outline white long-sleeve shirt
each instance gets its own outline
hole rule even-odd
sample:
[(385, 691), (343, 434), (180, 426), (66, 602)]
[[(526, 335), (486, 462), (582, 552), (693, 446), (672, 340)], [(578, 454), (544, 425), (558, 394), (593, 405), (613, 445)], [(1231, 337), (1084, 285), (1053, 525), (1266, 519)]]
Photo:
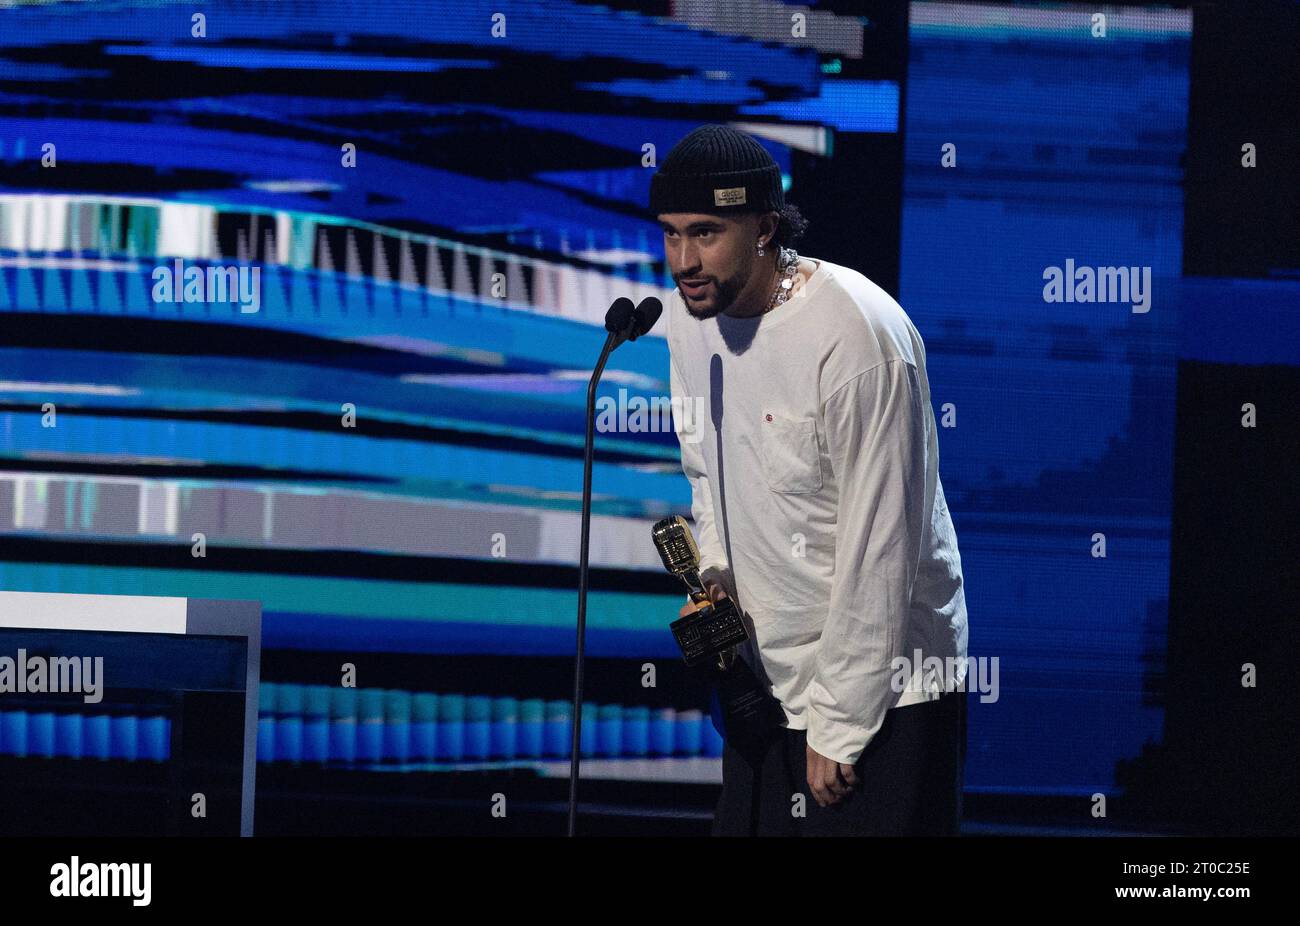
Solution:
[[(741, 652), (782, 704), (788, 728), (806, 729), (809, 746), (837, 762), (854, 763), (881, 726), (888, 709), (931, 699), (965, 681), (967, 624), (959, 551), (938, 473), (938, 448), (922, 340), (897, 301), (857, 271), (822, 260), (802, 290), (765, 315), (738, 319), (722, 314), (701, 322), (688, 314), (678, 290), (669, 298), (668, 326), (673, 404), (691, 403), (677, 422), (683, 469), (691, 485), (696, 538), (706, 575), (721, 579), (751, 629), (751, 644)], [(937, 675), (929, 656), (943, 661)], [(901, 670), (894, 658), (909, 660)]]

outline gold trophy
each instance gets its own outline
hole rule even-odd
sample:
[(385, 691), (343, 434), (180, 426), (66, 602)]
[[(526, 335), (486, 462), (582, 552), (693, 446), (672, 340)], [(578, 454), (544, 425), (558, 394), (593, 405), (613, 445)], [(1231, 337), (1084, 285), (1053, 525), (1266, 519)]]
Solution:
[(661, 520), (652, 527), (653, 540), (668, 571), (682, 578), (697, 610), (671, 623), (670, 628), (688, 666), (701, 666), (706, 672), (716, 698), (716, 708), (710, 708), (720, 733), (728, 743), (752, 761), (756, 761), (785, 718), (781, 705), (737, 651), (749, 638), (749, 633), (733, 601), (728, 597), (716, 602), (711, 600), (700, 575), (700, 553), (684, 517), (676, 515)]
[(700, 556), (698, 548), (685, 519), (678, 514), (657, 522), (652, 529), (653, 540), (667, 571), (683, 579), (696, 611), (672, 623), (670, 627), (688, 665), (695, 665), (708, 660), (714, 661), (720, 670), (728, 670), (736, 659), (735, 647), (748, 639), (748, 633), (731, 599), (726, 598), (713, 603), (700, 575)]

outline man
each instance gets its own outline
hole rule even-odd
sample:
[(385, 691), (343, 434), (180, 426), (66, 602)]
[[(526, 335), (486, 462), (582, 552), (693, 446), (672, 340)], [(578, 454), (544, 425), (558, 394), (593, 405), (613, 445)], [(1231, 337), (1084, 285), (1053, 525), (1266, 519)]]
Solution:
[(921, 337), (896, 301), (860, 273), (828, 261), (800, 258), (789, 247), (807, 223), (784, 199), (779, 168), (758, 141), (729, 127), (706, 124), (681, 139), (651, 179), (650, 209), (663, 227), (666, 258), (676, 284), (668, 314), (672, 397), (687, 401), (703, 396), (708, 411), (699, 434), (678, 433), (705, 578), (713, 598), (730, 595), (752, 635), (740, 655), (779, 702), (784, 719), (758, 753), (724, 748), (722, 795), (714, 815), (713, 834), (865, 835), (958, 833), (965, 743), (966, 614), (959, 552), (938, 473), (938, 447)]

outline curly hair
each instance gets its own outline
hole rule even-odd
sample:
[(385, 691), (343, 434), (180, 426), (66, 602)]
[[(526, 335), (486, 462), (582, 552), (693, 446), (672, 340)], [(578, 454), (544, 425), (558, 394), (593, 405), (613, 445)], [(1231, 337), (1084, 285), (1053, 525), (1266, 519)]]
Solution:
[(803, 236), (810, 223), (801, 213), (797, 206), (789, 202), (781, 209), (777, 228), (769, 242), (774, 248), (791, 247), (793, 243)]

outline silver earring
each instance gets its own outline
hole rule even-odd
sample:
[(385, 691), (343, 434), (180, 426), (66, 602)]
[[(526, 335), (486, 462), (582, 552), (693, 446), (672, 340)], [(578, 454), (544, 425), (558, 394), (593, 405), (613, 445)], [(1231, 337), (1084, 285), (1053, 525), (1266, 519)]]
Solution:
[(758, 256), (764, 256), (765, 252), (762, 241), (757, 242), (757, 252)]

